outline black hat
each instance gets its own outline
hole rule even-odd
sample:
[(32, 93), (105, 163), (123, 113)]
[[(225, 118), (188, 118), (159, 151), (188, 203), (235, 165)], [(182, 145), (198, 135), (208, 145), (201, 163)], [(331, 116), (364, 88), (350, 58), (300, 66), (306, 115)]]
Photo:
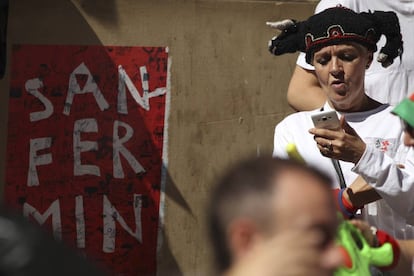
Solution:
[(310, 64), (314, 53), (324, 47), (332, 45), (342, 44), (346, 42), (355, 42), (364, 46), (369, 50), (375, 52), (377, 48), (376, 44), (382, 35), (386, 35), (387, 41), (379, 56), (379, 60), (385, 67), (391, 64), (396, 57), (402, 54), (403, 45), (398, 18), (394, 12), (377, 11), (357, 13), (347, 8), (340, 6), (327, 9), (319, 13), (312, 16), (305, 21), (299, 22), (292, 20), (279, 36), (273, 38), (269, 43), (269, 50), (275, 55), (280, 55), (286, 53), (292, 53), (298, 51), (306, 52), (306, 61)]

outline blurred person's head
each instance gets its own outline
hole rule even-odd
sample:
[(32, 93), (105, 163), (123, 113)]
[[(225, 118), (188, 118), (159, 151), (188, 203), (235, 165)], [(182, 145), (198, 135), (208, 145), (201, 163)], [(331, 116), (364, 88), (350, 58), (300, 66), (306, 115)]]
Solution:
[[(268, 241), (282, 233), (295, 228), (302, 219), (306, 221), (310, 231), (316, 231), (320, 237), (315, 245), (316, 253), (321, 256), (332, 249), (337, 226), (337, 218), (334, 204), (330, 188), (330, 179), (320, 172), (292, 161), (268, 157), (247, 160), (239, 163), (224, 174), (213, 190), (209, 204), (209, 228), (217, 266), (220, 272), (225, 272), (251, 251), (255, 244)], [(326, 267), (325, 271), (321, 270), (319, 275), (331, 272), (334, 267)], [(287, 253), (290, 248), (285, 248)]]
[(56, 240), (39, 225), (30, 221), (25, 217), (13, 210), (0, 206), (0, 276), (12, 276), (16, 275), (25, 276), (53, 276), (57, 275), (62, 276), (101, 276), (110, 275), (106, 268), (98, 266), (90, 257), (83, 256), (83, 254), (59, 240)]
[(414, 147), (414, 94), (413, 94), (408, 98), (407, 98), (402, 101), (394, 108), (392, 112), (398, 116), (400, 117), (402, 125), (403, 125), (404, 133), (404, 145)]

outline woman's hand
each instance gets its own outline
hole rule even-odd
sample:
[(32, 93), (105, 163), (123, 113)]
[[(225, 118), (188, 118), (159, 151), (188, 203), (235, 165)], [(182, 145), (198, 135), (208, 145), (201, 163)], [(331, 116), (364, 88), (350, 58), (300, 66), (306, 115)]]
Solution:
[(364, 152), (366, 148), (366, 144), (359, 136), (353, 128), (348, 124), (343, 116), (341, 116), (340, 121), (341, 129), (337, 130), (333, 130), (318, 128), (313, 128), (308, 131), (314, 135), (314, 139), (322, 155), (332, 158), (354, 163), (354, 164), (358, 163)]

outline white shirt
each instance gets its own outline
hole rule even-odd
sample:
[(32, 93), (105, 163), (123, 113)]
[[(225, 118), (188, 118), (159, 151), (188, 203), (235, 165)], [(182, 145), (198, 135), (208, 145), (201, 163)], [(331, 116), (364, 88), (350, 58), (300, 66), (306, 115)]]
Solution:
[[(414, 150), (403, 145), (403, 134), (399, 118), (390, 113), (392, 108), (388, 105), (383, 105), (375, 109), (364, 112), (338, 113), (338, 116), (344, 115), (348, 123), (358, 134), (367, 146), (364, 154), (357, 164), (341, 161), (340, 164), (347, 187), (356, 179), (359, 173), (376, 189), (383, 199), (368, 205), (363, 209), (363, 218), (373, 225), (388, 232), (395, 237), (401, 239), (414, 238)], [(293, 113), (288, 116), (277, 125), (275, 129), (273, 156), (287, 158), (286, 147), (289, 143), (294, 143), (306, 163), (324, 172), (333, 179), (333, 188), (339, 188), (339, 180), (330, 158), (324, 157), (319, 151), (312, 136), (308, 131), (313, 125), (310, 116), (320, 111), (318, 110)], [(323, 110), (333, 110), (326, 103)], [(405, 168), (400, 168), (396, 164), (404, 164)]]

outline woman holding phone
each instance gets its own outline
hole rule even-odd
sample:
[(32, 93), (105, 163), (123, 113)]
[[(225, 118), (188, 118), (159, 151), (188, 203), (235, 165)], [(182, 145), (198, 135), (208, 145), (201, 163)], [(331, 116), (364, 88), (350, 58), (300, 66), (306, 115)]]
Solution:
[[(381, 62), (391, 62), (402, 53), (402, 41), (398, 19), (394, 12), (357, 13), (344, 7), (335, 7), (314, 15), (305, 21), (299, 22), (291, 21), (281, 35), (272, 39), (269, 44), (269, 50), (276, 55), (298, 51), (305, 52), (307, 62), (315, 67), (316, 76), (327, 98), (326, 104), (315, 110), (290, 114), (276, 126), (274, 138), (274, 156), (287, 158), (286, 147), (293, 142), (306, 163), (322, 170), (331, 176), (338, 201), (338, 207), (346, 217), (360, 216), (371, 224), (386, 231), (399, 239), (414, 238), (414, 202), (411, 198), (414, 193), (414, 183), (407, 183), (414, 171), (414, 154), (407, 152), (413, 150), (403, 144), (403, 129), (397, 116), (391, 115), (392, 107), (382, 104), (365, 94), (364, 83), (365, 70), (371, 65), (377, 42), (382, 34), (386, 36), (387, 42), (381, 50)], [(339, 129), (317, 128), (311, 120), (320, 113), (334, 110), (339, 120)], [(387, 185), (373, 187), (376, 182), (381, 183), (386, 177)]]

